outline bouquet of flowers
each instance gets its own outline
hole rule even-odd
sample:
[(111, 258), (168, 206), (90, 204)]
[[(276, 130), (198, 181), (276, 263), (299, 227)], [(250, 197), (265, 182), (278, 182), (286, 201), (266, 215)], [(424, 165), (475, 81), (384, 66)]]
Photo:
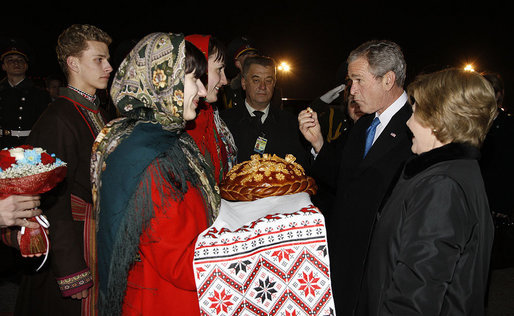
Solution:
[[(47, 153), (44, 149), (27, 145), (24, 145), (8, 149), (6, 148), (0, 151), (0, 199), (10, 195), (32, 195), (41, 194), (50, 190), (66, 177), (66, 164), (54, 155)], [(21, 254), (27, 256), (38, 254), (45, 253), (45, 260), (38, 269), (44, 264), (50, 246), (46, 230), (50, 226), (45, 217), (41, 215), (27, 220), (40, 223), (40, 227), (35, 229), (22, 227), (21, 231), (20, 248)]]

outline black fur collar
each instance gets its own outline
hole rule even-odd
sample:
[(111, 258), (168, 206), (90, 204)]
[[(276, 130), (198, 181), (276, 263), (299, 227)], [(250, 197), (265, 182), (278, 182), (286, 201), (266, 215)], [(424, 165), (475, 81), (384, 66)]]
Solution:
[(415, 156), (408, 160), (405, 166), (403, 178), (408, 179), (414, 176), (420, 172), (437, 163), (445, 161), (460, 159), (473, 159), (478, 160), (480, 157), (480, 153), (479, 149), (471, 145), (463, 143), (451, 143), (443, 146)]

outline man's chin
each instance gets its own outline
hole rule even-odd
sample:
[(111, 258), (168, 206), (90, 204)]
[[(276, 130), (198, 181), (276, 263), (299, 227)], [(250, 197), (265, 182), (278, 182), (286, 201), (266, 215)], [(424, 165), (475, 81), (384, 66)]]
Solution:
[(371, 114), (376, 112), (377, 111), (371, 108), (368, 108), (362, 105), (358, 105), (360, 106), (360, 113), (361, 111), (362, 115), (367, 114)]

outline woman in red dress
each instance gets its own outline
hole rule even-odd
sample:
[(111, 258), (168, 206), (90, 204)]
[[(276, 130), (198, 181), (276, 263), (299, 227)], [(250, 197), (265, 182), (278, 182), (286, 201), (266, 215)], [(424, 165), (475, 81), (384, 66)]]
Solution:
[(206, 62), (199, 50), (185, 41), (182, 35), (162, 33), (153, 33), (141, 40), (123, 61), (115, 76), (111, 91), (112, 100), (123, 117), (110, 122), (98, 137), (93, 148), (93, 193), (99, 229), (97, 235), (99, 283), (99, 313), (107, 315), (198, 315), (199, 309), (192, 264), (195, 242), (198, 235), (213, 222), (220, 198), (214, 191), (215, 183), (212, 171), (190, 135), (183, 133), (186, 122), (195, 119), (199, 98), (206, 95), (206, 90), (199, 78), (205, 72)]

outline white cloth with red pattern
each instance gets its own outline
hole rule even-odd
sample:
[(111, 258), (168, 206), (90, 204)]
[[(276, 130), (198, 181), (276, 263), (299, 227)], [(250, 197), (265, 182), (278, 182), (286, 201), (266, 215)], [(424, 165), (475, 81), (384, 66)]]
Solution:
[(307, 192), (298, 194), (265, 198), (250, 202), (230, 202), (222, 199), (219, 215), (214, 224), (199, 236), (196, 245), (194, 261), (194, 269), (201, 315), (335, 315), (330, 278), (328, 250), (324, 217), (312, 203)]

